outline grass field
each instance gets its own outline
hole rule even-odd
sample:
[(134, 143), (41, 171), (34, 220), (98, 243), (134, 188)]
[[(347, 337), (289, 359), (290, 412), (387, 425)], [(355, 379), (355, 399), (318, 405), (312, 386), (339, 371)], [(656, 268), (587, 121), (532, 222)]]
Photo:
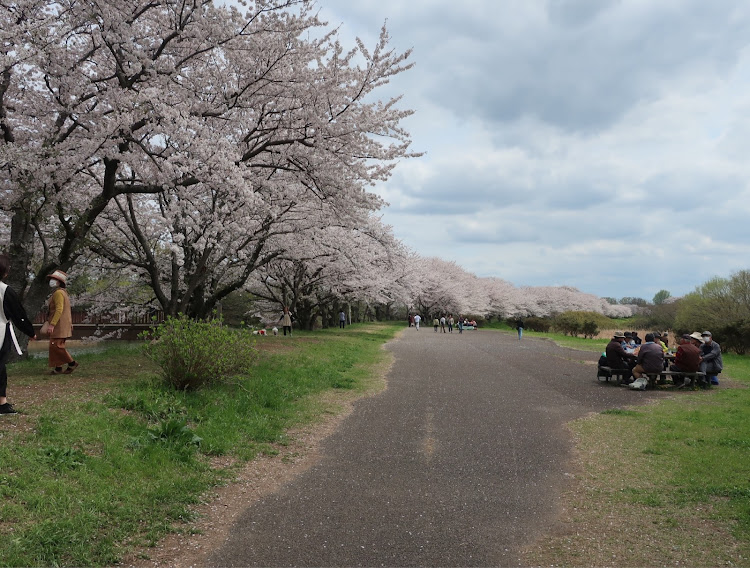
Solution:
[(362, 324), (343, 331), (334, 330), (260, 339), (261, 357), (252, 375), (193, 393), (171, 391), (155, 380), (157, 370), (136, 346), (109, 349), (102, 353), (75, 355), (82, 365), (74, 375), (46, 376), (46, 360), (41, 358), (10, 366), (9, 396), (22, 414), (1, 417), (0, 428), (0, 566), (110, 566), (137, 547), (152, 544), (191, 516), (191, 508), (208, 489), (232, 477), (237, 468), (260, 453), (275, 453), (289, 428), (315, 420), (329, 409), (316, 402), (315, 395), (330, 390), (364, 390), (373, 387), (372, 378), (387, 356), (380, 347), (398, 331), (399, 326)]
[[(321, 406), (315, 395), (329, 391), (362, 391), (375, 388), (372, 377), (386, 364), (381, 346), (403, 326), (397, 325), (356, 325), (347, 329), (295, 334), (292, 338), (263, 338), (261, 359), (252, 375), (195, 393), (173, 392), (154, 380), (157, 371), (136, 346), (80, 355), (81, 368), (72, 375), (49, 377), (43, 358), (16, 364), (10, 368), (9, 395), (22, 414), (0, 419), (0, 566), (111, 565), (132, 551), (150, 545), (190, 521), (195, 505), (207, 490), (232, 478), (238, 468), (260, 453), (275, 454), (286, 442), (286, 431), (296, 425), (313, 422), (332, 409)], [(654, 403), (597, 414), (570, 424), (575, 437), (578, 472), (563, 500), (562, 527), (527, 550), (527, 564), (555, 566), (750, 565), (750, 358), (726, 355), (721, 388), (672, 396)], [(577, 349), (601, 351), (607, 342), (525, 332), (525, 337), (545, 337)]]
[[(545, 538), (528, 550), (526, 560), (532, 565), (577, 566), (750, 566), (750, 376), (750, 358), (724, 353), (725, 369), (721, 376), (722, 387), (708, 391), (685, 393), (648, 405), (610, 411), (576, 421), (570, 425), (577, 441), (579, 476), (565, 497), (565, 528), (557, 535)], [(607, 339), (577, 339), (558, 334), (530, 334), (547, 337), (562, 345), (589, 351), (603, 351)]]

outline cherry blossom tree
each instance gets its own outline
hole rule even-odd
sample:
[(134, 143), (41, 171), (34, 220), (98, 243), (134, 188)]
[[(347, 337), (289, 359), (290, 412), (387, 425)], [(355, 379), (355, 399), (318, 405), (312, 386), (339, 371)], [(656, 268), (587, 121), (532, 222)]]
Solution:
[[(352, 226), (344, 226), (338, 222), (320, 227), (294, 246), (288, 244), (285, 248), (286, 252), (257, 270), (246, 286), (261, 301), (258, 306), (259, 311), (274, 314), (279, 312), (282, 306), (289, 306), (304, 327), (310, 328), (319, 314), (325, 319), (337, 310), (342, 303), (364, 302), (385, 304), (393, 302), (392, 290), (405, 257), (405, 248), (393, 236), (390, 228), (381, 224), (379, 219), (372, 218)], [(293, 242), (300, 235), (290, 234), (284, 238)]]
[(94, 2), (25, 0), (2, 5), (2, 81), (0, 91), (2, 209), (11, 225), (10, 243), (17, 289), (26, 289), (25, 306), (33, 312), (46, 294), (42, 277), (54, 268), (70, 270), (89, 246), (115, 270), (130, 270), (150, 285), (157, 302), (167, 311), (205, 315), (226, 295), (242, 287), (253, 272), (284, 253), (284, 235), (304, 232), (309, 215), (373, 212), (383, 204), (366, 187), (388, 177), (397, 160), (408, 156), (409, 136), (398, 124), (411, 112), (397, 109), (398, 100), (378, 101), (373, 93), (395, 75), (407, 69), (408, 54), (390, 51), (385, 28), (372, 51), (360, 43), (348, 52), (312, 13), (312, 1), (259, 0), (248, 4), (246, 13), (205, 0), (98, 1)]
[(629, 306), (611, 305), (604, 299), (568, 286), (520, 287), (498, 278), (480, 278), (466, 271), (456, 264), (435, 258), (426, 258), (415, 260), (414, 265), (418, 267), (412, 288), (410, 304), (424, 314), (445, 313), (470, 314), (480, 317), (496, 316), (501, 317), (533, 316), (547, 317), (567, 311), (591, 311), (612, 317), (627, 317), (633, 314)]

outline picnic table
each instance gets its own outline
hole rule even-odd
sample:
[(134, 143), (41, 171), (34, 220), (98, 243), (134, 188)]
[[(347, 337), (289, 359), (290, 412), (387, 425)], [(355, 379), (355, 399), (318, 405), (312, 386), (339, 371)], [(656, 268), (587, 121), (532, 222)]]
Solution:
[[(683, 386), (691, 385), (692, 387), (702, 385), (710, 389), (710, 383), (705, 380), (706, 374), (700, 371), (692, 373), (679, 371), (664, 370), (657, 373), (643, 373), (649, 379), (649, 387), (655, 388), (657, 384), (667, 384), (667, 379), (671, 379), (673, 385), (676, 377), (683, 377)], [(630, 373), (630, 369), (613, 369), (607, 366), (598, 366), (597, 378), (601, 383), (602, 379), (609, 383), (610, 378), (615, 379), (617, 385), (621, 385), (623, 380), (624, 375)]]

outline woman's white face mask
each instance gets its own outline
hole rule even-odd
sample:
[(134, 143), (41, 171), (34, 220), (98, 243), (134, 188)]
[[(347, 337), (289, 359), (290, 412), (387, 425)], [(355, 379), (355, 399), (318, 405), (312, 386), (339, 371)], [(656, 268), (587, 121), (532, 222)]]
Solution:
[(58, 283), (56, 279), (50, 279), (49, 284), (50, 287), (52, 288), (56, 288), (58, 285)]

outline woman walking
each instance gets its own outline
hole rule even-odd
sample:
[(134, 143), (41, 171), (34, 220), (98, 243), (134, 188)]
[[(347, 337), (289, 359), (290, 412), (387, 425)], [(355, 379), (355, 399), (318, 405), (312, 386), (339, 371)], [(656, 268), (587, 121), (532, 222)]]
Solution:
[(282, 323), (284, 336), (286, 336), (288, 330), (290, 337), (292, 334), (292, 315), (289, 310), (288, 306), (284, 306), (282, 315), (278, 322)]
[[(53, 368), (51, 375), (72, 373), (79, 365), (72, 357), (66, 349), (66, 340), (72, 336), (73, 327), (70, 300), (66, 288), (67, 274), (60, 270), (56, 270), (48, 276), (50, 286), (54, 291), (49, 301), (48, 332), (50, 337), (49, 352), (49, 366)], [(68, 367), (63, 370), (65, 363)]]
[[(7, 374), (6, 363), (12, 346), (14, 346), (18, 354), (22, 354), (14, 331), (11, 322), (32, 339), (36, 339), (34, 328), (16, 294), (6, 283), (0, 281), (0, 325), (5, 328), (0, 331), (0, 415), (16, 414), (16, 410), (7, 400)], [(0, 280), (6, 278), (9, 272), (10, 262), (8, 255), (2, 254), (0, 258)]]

